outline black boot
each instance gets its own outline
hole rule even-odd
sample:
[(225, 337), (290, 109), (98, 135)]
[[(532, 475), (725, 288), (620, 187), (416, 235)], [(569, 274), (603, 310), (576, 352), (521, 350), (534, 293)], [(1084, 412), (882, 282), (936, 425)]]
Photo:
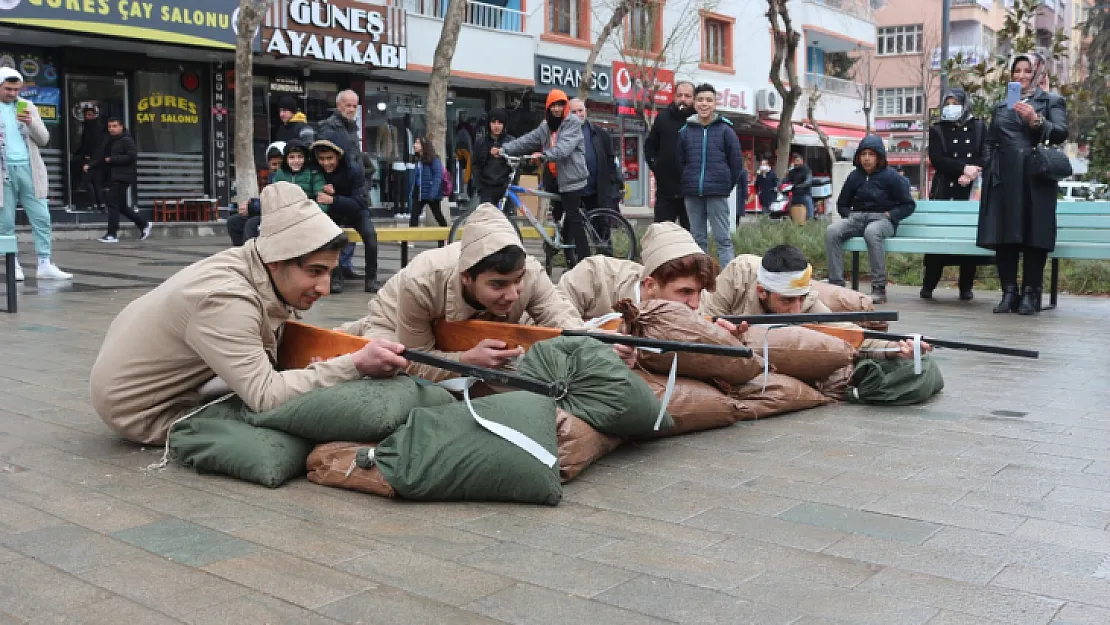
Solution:
[(1035, 288), (1031, 286), (1025, 286), (1019, 306), (1018, 310), (1018, 314), (1023, 315), (1032, 315), (1039, 311), (1039, 294)]
[(338, 266), (331, 272), (330, 283), (330, 294), (342, 294), (344, 287), (344, 279), (342, 270)]
[(375, 279), (371, 279), (367, 278), (364, 283), (364, 290), (365, 292), (374, 294), (378, 293), (383, 286), (381, 282)]
[(965, 290), (960, 290), (959, 299), (965, 301), (971, 301), (974, 297), (973, 293), (971, 289)]
[(1019, 307), (1020, 299), (1017, 285), (1007, 285), (1003, 287), (1003, 296), (1001, 301), (993, 310), (994, 313), (1002, 313), (1017, 312)]

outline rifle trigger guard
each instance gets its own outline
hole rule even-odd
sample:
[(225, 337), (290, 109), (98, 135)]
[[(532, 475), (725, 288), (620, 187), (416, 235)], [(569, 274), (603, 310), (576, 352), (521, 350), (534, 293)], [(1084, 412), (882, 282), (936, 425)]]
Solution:
[(569, 391), (569, 386), (566, 381), (557, 381), (556, 384), (556, 388), (558, 392), (558, 396), (554, 398), (556, 402), (563, 400), (567, 395)]

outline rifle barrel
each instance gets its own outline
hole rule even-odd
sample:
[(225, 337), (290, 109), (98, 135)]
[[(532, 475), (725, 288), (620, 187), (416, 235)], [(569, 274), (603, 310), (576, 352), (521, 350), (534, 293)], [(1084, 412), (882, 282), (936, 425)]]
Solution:
[(586, 336), (605, 343), (618, 344), (640, 348), (658, 349), (665, 352), (685, 352), (719, 356), (748, 358), (752, 357), (752, 351), (749, 347), (706, 344), (664, 340), (616, 334), (611, 334), (577, 330), (564, 330), (562, 335), (571, 336)]
[(736, 325), (746, 321), (749, 325), (766, 324), (785, 324), (826, 323), (882, 321), (898, 321), (898, 315), (897, 311), (863, 311), (857, 312), (783, 314), (773, 314), (722, 316), (714, 317), (713, 320), (724, 319)]
[[(1031, 350), (958, 341), (939, 339), (923, 336), (923, 340), (934, 346), (955, 349), (1035, 359), (1039, 358), (1039, 351)], [(897, 341), (906, 340), (912, 340), (912, 336), (868, 330), (864, 330), (864, 337)]]
[(546, 382), (512, 373), (463, 363), (412, 349), (406, 349), (400, 354), (403, 358), (478, 379), (484, 382), (498, 384), (558, 399), (566, 395), (566, 385), (562, 382)]

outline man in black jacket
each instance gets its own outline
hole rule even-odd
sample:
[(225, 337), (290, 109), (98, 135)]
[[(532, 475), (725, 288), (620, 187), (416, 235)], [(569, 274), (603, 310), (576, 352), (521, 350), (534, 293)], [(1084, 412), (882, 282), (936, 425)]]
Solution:
[(843, 219), (830, 225), (826, 231), (825, 240), (830, 283), (844, 286), (842, 243), (852, 237), (863, 236), (867, 245), (871, 274), (872, 297), (875, 304), (886, 303), (886, 273), (884, 239), (894, 235), (898, 224), (914, 212), (916, 205), (910, 193), (910, 187), (894, 169), (887, 166), (886, 154), (882, 138), (871, 134), (861, 141), (854, 160), (856, 167), (846, 179), (837, 201), (838, 213)]
[[(357, 231), (365, 246), (365, 269), (364, 286), (366, 292), (377, 293), (382, 284), (377, 280), (378, 260), (378, 248), (376, 231), (365, 199), (364, 182), (360, 170), (353, 168), (345, 157), (343, 149), (325, 134), (321, 133), (322, 137), (312, 144), (312, 150), (316, 161), (323, 173), (326, 183), (323, 190), (314, 200), (319, 204), (328, 206), (327, 213), (337, 225), (353, 228)], [(342, 293), (344, 280), (342, 271), (338, 266), (332, 274), (331, 293)]]
[(690, 226), (686, 210), (681, 181), (681, 171), (676, 159), (679, 130), (684, 126), (689, 116), (693, 114), (694, 86), (692, 82), (682, 81), (675, 86), (674, 102), (658, 114), (645, 143), (645, 156), (656, 180), (656, 193), (654, 209), (654, 222), (677, 221), (688, 231)]
[(98, 107), (85, 101), (81, 106), (83, 118), (80, 143), (74, 153), (74, 160), (82, 171), (80, 182), (80, 187), (89, 198), (90, 204), (85, 207), (92, 207), (100, 211), (104, 211), (101, 181), (96, 163), (100, 161), (99, 155), (105, 142), (105, 133), (98, 115)]
[(803, 155), (799, 153), (792, 153), (791, 158), (792, 168), (786, 173), (784, 182), (793, 184), (791, 195), (791, 204), (806, 206), (807, 219), (813, 219), (815, 210), (811, 194), (813, 178), (812, 170), (806, 164)]
[(495, 147), (499, 148), (516, 138), (506, 132), (507, 112), (501, 108), (496, 108), (490, 111), (488, 118), (489, 134), (478, 138), (475, 148), (473, 169), (480, 203), (499, 204), (510, 181), (511, 170), (505, 159), (491, 156), (491, 149)]
[(583, 127), (588, 175), (587, 186), (583, 189), (582, 208), (587, 211), (598, 208), (614, 208), (614, 200), (623, 198), (624, 182), (610, 133), (587, 119), (587, 110), (584, 101), (577, 99), (572, 99), (569, 104), (571, 113), (576, 115), (583, 120)]
[(279, 125), (274, 133), (273, 141), (287, 142), (296, 139), (301, 141), (310, 146), (314, 139), (314, 132), (307, 122), (307, 118), (303, 112), (298, 112), (296, 99), (290, 95), (282, 95), (278, 101)]
[(127, 216), (140, 231), (140, 240), (145, 240), (151, 233), (152, 225), (130, 206), (129, 188), (137, 182), (137, 149), (134, 140), (118, 118), (110, 118), (107, 125), (109, 137), (102, 151), (102, 162), (97, 165), (106, 169), (108, 173), (105, 178), (110, 184), (108, 195), (108, 227), (107, 234), (98, 240), (103, 243), (117, 243), (120, 214)]

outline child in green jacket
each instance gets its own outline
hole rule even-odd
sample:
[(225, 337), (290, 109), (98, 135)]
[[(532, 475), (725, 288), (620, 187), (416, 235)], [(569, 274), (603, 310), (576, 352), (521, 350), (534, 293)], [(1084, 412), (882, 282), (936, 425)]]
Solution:
[[(326, 183), (323, 173), (309, 160), (310, 152), (307, 146), (298, 139), (292, 139), (286, 143), (284, 158), (281, 166), (274, 176), (273, 182), (289, 182), (300, 186), (309, 199), (315, 200), (322, 191)], [(329, 205), (325, 204), (317, 204), (326, 213)]]

